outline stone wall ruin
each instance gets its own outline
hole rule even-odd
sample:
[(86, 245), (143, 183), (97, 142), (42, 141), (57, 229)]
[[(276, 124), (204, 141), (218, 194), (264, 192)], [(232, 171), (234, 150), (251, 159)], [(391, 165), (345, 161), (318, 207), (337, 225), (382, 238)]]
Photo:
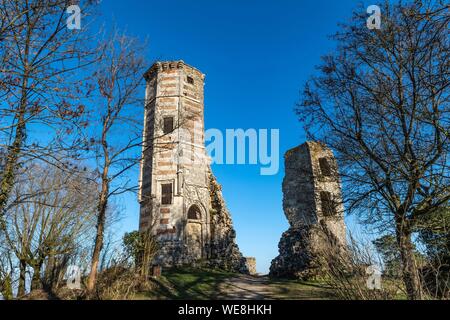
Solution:
[(300, 146), (288, 151), (285, 156), (285, 177), (283, 183), (283, 208), (290, 226), (289, 230), (284, 232), (279, 243), (279, 256), (272, 261), (270, 269), (270, 277), (309, 279), (320, 275), (322, 266), (320, 256), (326, 242), (332, 238), (334, 242), (340, 246), (344, 247), (346, 242), (346, 229), (344, 221), (344, 211), (342, 200), (340, 180), (336, 161), (331, 150), (321, 143), (315, 142), (308, 142)]

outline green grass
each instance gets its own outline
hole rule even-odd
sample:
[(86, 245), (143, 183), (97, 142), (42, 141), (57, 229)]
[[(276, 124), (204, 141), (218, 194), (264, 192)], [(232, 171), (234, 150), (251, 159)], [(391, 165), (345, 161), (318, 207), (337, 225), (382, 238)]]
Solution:
[(155, 288), (150, 292), (143, 293), (137, 296), (136, 299), (163, 299), (178, 300), (182, 299), (199, 300), (209, 300), (217, 299), (220, 285), (227, 279), (233, 276), (233, 274), (222, 270), (184, 268), (182, 269), (169, 269), (163, 271), (163, 276), (157, 279), (152, 280)]
[(326, 300), (335, 298), (332, 293), (330, 289), (324, 284), (320, 282), (310, 281), (284, 280), (275, 280), (271, 279), (269, 283), (269, 287), (271, 288), (271, 299), (280, 300)]

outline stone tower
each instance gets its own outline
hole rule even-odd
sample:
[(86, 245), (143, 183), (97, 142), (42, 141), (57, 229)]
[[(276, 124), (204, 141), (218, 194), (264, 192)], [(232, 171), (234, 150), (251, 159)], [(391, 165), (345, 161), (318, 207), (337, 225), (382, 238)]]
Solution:
[(210, 169), (204, 142), (204, 75), (199, 70), (180, 61), (155, 63), (145, 74), (146, 84), (146, 99), (144, 125), (144, 143), (141, 167), (139, 199), (140, 203), (140, 230), (151, 230), (159, 244), (159, 249), (154, 263), (164, 266), (190, 265), (199, 261), (204, 261), (213, 267), (218, 267), (248, 274), (247, 261), (242, 255), (235, 241), (236, 236), (232, 223), (231, 216), (226, 208), (221, 189)]
[[(300, 146), (288, 151), (285, 156), (285, 177), (283, 183), (283, 192), (284, 196), (283, 203), (284, 211), (290, 225), (290, 229), (283, 234), (279, 244), (280, 255), (272, 261), (270, 272), (271, 276), (305, 279), (320, 273), (320, 266), (317, 258), (323, 250), (324, 241), (328, 241), (331, 236), (339, 246), (345, 247), (346, 241), (346, 229), (344, 221), (344, 210), (342, 202), (340, 179), (338, 172), (337, 163), (331, 150), (321, 143), (313, 142), (308, 142)], [(324, 237), (324, 233), (328, 234), (326, 240)]]
[(165, 265), (187, 264), (207, 257), (208, 253), (210, 214), (209, 169), (204, 144), (204, 75), (198, 70), (180, 61), (174, 62), (157, 62), (145, 74), (146, 84), (146, 96), (143, 159), (141, 166), (140, 189), (139, 199), (141, 208), (140, 217), (140, 230), (152, 229), (160, 244), (160, 249), (158, 263)]

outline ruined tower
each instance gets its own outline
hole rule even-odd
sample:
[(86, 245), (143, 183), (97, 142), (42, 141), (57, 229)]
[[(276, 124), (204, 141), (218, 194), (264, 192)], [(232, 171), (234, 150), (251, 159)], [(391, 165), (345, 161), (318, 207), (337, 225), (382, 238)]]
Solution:
[(282, 235), (279, 245), (279, 256), (272, 261), (269, 275), (277, 277), (300, 278), (307, 278), (317, 275), (320, 271), (319, 255), (324, 253), (325, 241), (333, 240), (338, 246), (344, 247), (346, 242), (346, 229), (344, 221), (344, 210), (342, 202), (341, 187), (336, 160), (331, 150), (321, 143), (315, 142), (308, 142), (300, 146), (288, 151), (285, 156), (285, 177), (283, 183), (283, 192), (284, 196), (283, 203), (284, 211), (290, 225), (290, 229)]
[(141, 168), (139, 200), (140, 204), (140, 230), (151, 230), (159, 244), (159, 249), (154, 263), (164, 266), (190, 265), (199, 261), (206, 261), (212, 266), (243, 272), (249, 271), (235, 241), (235, 232), (232, 225), (231, 217), (225, 206), (220, 187), (210, 169), (204, 142), (204, 74), (180, 60), (170, 62), (157, 62), (145, 73), (146, 93), (143, 154)]
[(141, 207), (140, 222), (140, 230), (151, 229), (160, 243), (159, 263), (166, 265), (182, 264), (206, 258), (207, 254), (206, 248), (209, 241), (209, 215), (210, 199), (208, 166), (204, 143), (204, 75), (198, 70), (180, 61), (174, 62), (157, 62), (146, 73), (146, 97), (143, 160), (141, 166), (141, 182), (139, 199)]

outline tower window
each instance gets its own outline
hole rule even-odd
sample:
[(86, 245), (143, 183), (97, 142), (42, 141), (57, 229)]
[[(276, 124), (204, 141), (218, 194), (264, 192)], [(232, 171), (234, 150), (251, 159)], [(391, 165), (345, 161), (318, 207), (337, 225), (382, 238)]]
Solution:
[(336, 215), (336, 209), (334, 201), (332, 199), (331, 193), (329, 192), (324, 191), (320, 193), (320, 194), (322, 213), (325, 216), (332, 216)]
[(328, 176), (328, 177), (332, 175), (331, 170), (331, 168), (327, 159), (325, 158), (320, 158), (319, 160), (319, 164), (321, 172), (322, 175), (324, 176)]
[(187, 79), (187, 83), (193, 85), (194, 83), (194, 79), (192, 77), (188, 76)]
[(169, 134), (173, 132), (174, 130), (174, 117), (165, 117), (163, 120), (163, 133), (165, 134)]
[(162, 184), (161, 187), (162, 191), (161, 202), (162, 205), (168, 205), (172, 204), (172, 196), (173, 190), (172, 183), (168, 183), (170, 184)]

